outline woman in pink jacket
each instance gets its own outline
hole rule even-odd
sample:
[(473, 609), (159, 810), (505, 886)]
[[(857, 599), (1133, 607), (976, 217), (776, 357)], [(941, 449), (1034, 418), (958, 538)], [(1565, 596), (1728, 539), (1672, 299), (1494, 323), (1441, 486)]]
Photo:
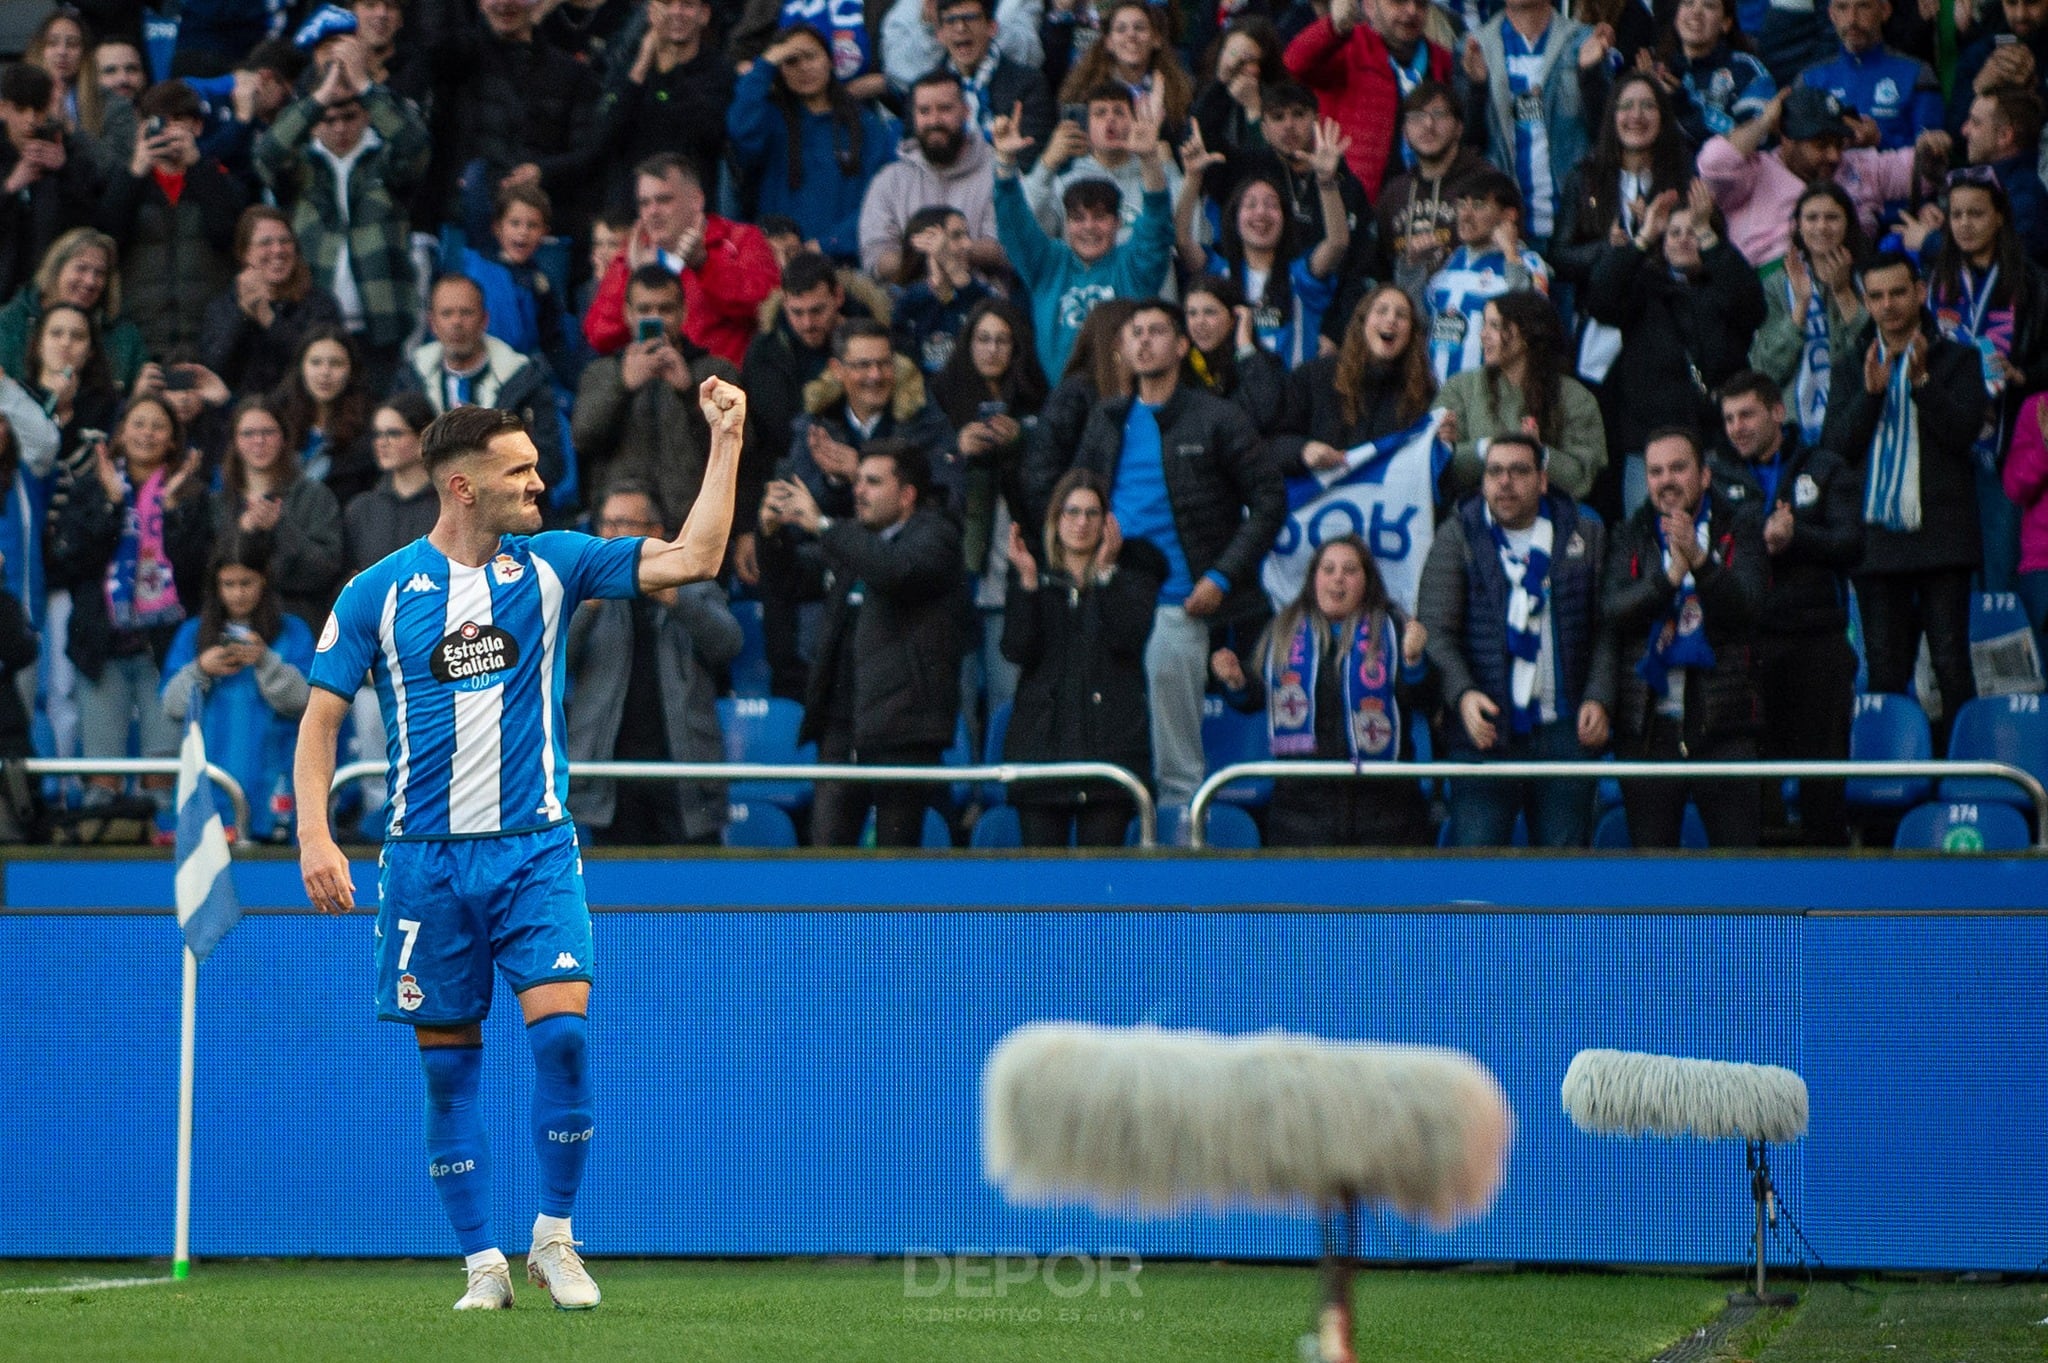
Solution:
[(2002, 475), (2005, 492), (2019, 508), (2022, 515), (2017, 583), (2018, 591), (2044, 652), (2048, 654), (2048, 393), (2036, 393), (2021, 405)]

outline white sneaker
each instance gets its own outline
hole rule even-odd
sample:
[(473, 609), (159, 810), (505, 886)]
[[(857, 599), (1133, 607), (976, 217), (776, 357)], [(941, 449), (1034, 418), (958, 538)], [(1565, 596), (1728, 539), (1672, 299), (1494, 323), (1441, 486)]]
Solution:
[(580, 1243), (560, 1233), (535, 1240), (528, 1254), (528, 1276), (531, 1283), (547, 1289), (557, 1309), (571, 1310), (592, 1308), (599, 1304), (602, 1295), (575, 1250)]
[(507, 1264), (501, 1260), (499, 1262), (468, 1270), (468, 1286), (464, 1295), (454, 1306), (455, 1310), (510, 1309), (513, 1305), (513, 1289)]

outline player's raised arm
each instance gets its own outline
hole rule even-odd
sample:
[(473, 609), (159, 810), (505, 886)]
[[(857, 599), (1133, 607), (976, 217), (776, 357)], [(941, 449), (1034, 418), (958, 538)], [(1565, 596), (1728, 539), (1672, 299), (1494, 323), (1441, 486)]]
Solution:
[(336, 742), (340, 728), (350, 709), (350, 703), (329, 690), (313, 687), (300, 726), (294, 766), (294, 780), (303, 882), (311, 903), (324, 913), (346, 913), (354, 908), (354, 890), (346, 856), (333, 839), (329, 823), (330, 789), (336, 765)]
[(700, 491), (676, 539), (666, 542), (650, 538), (644, 542), (638, 568), (638, 589), (647, 594), (714, 578), (722, 565), (733, 515), (737, 473), (747, 414), (747, 399), (743, 389), (714, 375), (705, 379), (699, 390), (699, 403), (711, 432), (711, 446)]

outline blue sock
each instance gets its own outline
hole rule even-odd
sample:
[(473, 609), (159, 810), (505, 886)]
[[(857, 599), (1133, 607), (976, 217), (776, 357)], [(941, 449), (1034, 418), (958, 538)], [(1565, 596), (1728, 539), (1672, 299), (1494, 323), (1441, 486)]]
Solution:
[(483, 1054), (481, 1046), (422, 1048), (420, 1053), (427, 1086), (426, 1133), (431, 1177), (465, 1256), (496, 1247), (489, 1225), (488, 1150), (479, 1098)]
[(532, 1111), (533, 1131), (542, 1185), (539, 1207), (541, 1215), (569, 1218), (582, 1177), (593, 1132), (591, 1089), (588, 1072), (587, 1019), (577, 1014), (551, 1014), (529, 1025), (528, 1033), (535, 1059), (536, 1075)]

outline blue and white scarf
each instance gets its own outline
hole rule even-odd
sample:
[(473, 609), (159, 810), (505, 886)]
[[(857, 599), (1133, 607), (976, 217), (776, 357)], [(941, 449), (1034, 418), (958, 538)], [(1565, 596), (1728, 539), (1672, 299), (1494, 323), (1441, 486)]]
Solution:
[[(1399, 664), (1399, 632), (1389, 615), (1382, 613), (1353, 624), (1341, 674), (1342, 692), (1347, 719), (1345, 730), (1352, 762), (1398, 760), (1401, 717), (1395, 695), (1395, 674)], [(1321, 658), (1316, 636), (1329, 628), (1305, 612), (1288, 646), (1284, 666), (1274, 667), (1274, 647), (1268, 648), (1267, 677), (1270, 750), (1275, 757), (1312, 757), (1315, 752), (1317, 679)]]
[(1864, 523), (1897, 532), (1912, 533), (1921, 529), (1921, 454), (1916, 405), (1908, 375), (1909, 363), (1906, 350), (1890, 355), (1881, 337), (1877, 340), (1881, 361), (1890, 368), (1882, 413), (1871, 450), (1863, 512)]
[[(1673, 594), (1671, 607), (1665, 616), (1652, 624), (1645, 654), (1635, 668), (1655, 696), (1663, 698), (1669, 695), (1669, 673), (1673, 668), (1712, 667), (1717, 659), (1706, 637), (1703, 614), (1693, 576), (1689, 571)], [(1709, 547), (1709, 499), (1703, 496), (1694, 527), (1697, 545), (1703, 550)], [(1671, 556), (1660, 518), (1654, 525), (1662, 552), (1661, 571), (1668, 573)]]
[[(1801, 327), (1802, 337), (1799, 365), (1795, 380), (1796, 415), (1803, 438), (1810, 445), (1819, 443), (1825, 416), (1831, 371), (1827, 305), (1817, 288), (1810, 292), (1804, 317), (1795, 319)], [(1788, 276), (1785, 281), (1789, 301), (1797, 303)]]
[(1531, 543), (1526, 556), (1516, 553), (1488, 507), (1484, 514), (1509, 585), (1506, 615), (1506, 635), (1511, 664), (1511, 731), (1517, 735), (1531, 733), (1541, 722), (1541, 707), (1536, 695), (1545, 611), (1548, 603), (1547, 580), (1554, 540), (1554, 524), (1547, 515), (1540, 515), (1534, 524)]

